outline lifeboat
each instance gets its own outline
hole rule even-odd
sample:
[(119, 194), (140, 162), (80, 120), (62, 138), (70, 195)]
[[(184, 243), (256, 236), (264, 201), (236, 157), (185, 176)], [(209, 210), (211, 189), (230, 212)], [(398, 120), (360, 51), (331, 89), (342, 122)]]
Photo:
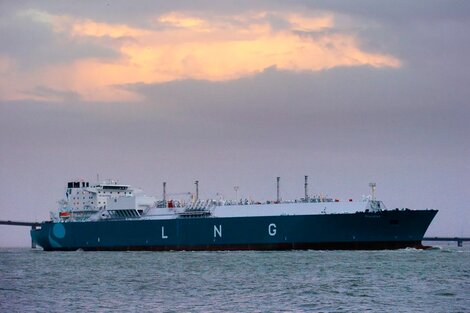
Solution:
[(66, 219), (70, 218), (71, 214), (70, 216), (70, 212), (59, 212), (59, 217), (62, 219)]

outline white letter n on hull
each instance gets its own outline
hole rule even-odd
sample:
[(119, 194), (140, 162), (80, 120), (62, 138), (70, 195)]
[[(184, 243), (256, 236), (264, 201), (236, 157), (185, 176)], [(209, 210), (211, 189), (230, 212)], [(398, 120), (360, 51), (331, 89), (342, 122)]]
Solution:
[(220, 237), (222, 237), (222, 224), (221, 226), (220, 224), (218, 229), (217, 226), (214, 225), (214, 238), (218, 235)]

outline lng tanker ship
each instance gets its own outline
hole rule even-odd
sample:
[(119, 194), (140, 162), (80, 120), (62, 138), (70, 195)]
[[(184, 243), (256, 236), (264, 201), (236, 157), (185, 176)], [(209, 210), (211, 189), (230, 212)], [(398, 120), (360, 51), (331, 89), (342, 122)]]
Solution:
[(159, 251), (178, 250), (278, 250), (301, 249), (376, 249), (423, 248), (421, 240), (438, 210), (387, 209), (383, 202), (375, 199), (375, 184), (370, 184), (373, 194), (359, 201), (348, 200), (343, 202), (322, 196), (308, 197), (307, 192), (307, 175), (305, 181), (305, 198), (292, 201), (282, 201), (279, 196), (279, 179), (277, 201), (257, 202), (247, 200), (231, 201), (220, 199), (201, 200), (198, 196), (198, 184), (196, 180), (196, 193), (188, 200), (167, 199), (165, 185), (162, 200), (147, 196), (139, 189), (112, 181), (92, 185), (85, 181), (74, 181), (67, 184), (65, 198), (59, 202), (60, 206), (57, 212), (51, 212), (51, 219), (31, 230), (32, 241), (47, 251), (56, 250), (151, 250)]

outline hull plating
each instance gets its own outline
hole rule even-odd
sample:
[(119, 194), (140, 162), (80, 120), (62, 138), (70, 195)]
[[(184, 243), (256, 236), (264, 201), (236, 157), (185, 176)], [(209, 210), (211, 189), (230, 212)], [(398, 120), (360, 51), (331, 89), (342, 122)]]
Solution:
[(373, 213), (305, 215), (298, 216), (246, 217), (216, 218), (218, 217), (180, 218), (168, 220), (136, 220), (54, 223), (48, 222), (41, 224), (41, 229), (30, 231), (34, 241), (45, 250), (75, 250), (80, 249), (93, 251), (100, 250), (143, 250), (160, 251), (183, 250), (280, 250), (303, 249), (342, 249), (361, 250), (396, 249), (409, 247), (422, 248), (421, 241), (429, 225), (436, 214), (436, 210), (407, 211), (384, 211)]

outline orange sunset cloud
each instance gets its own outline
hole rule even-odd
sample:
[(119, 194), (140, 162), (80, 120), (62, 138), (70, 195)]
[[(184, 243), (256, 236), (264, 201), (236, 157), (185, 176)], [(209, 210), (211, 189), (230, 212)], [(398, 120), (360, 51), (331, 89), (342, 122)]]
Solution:
[[(323, 13), (312, 16), (296, 13), (252, 12), (245, 15), (219, 17), (215, 19), (179, 12), (172, 12), (153, 18), (145, 28), (121, 24), (112, 24), (69, 16), (56, 16), (41, 12), (29, 12), (27, 16), (49, 25), (56, 34), (66, 35), (69, 40), (89, 40), (117, 51), (120, 57), (112, 59), (90, 58), (77, 59), (66, 64), (49, 64), (26, 74), (12, 69), (5, 59), (0, 59), (0, 70), (9, 72), (10, 83), (22, 82), (26, 89), (41, 86), (78, 93), (85, 100), (93, 101), (138, 100), (139, 96), (117, 86), (136, 83), (160, 83), (185, 79), (220, 81), (237, 79), (258, 73), (271, 66), (287, 71), (318, 71), (340, 66), (371, 66), (376, 68), (387, 67), (397, 68), (401, 65), (398, 59), (390, 55), (368, 52), (360, 47), (359, 39), (349, 33), (342, 33), (335, 30), (335, 16), (330, 13)], [(273, 16), (284, 21), (285, 26), (279, 29), (272, 27), (268, 18)], [(6, 92), (7, 98), (32, 98), (31, 93)]]

